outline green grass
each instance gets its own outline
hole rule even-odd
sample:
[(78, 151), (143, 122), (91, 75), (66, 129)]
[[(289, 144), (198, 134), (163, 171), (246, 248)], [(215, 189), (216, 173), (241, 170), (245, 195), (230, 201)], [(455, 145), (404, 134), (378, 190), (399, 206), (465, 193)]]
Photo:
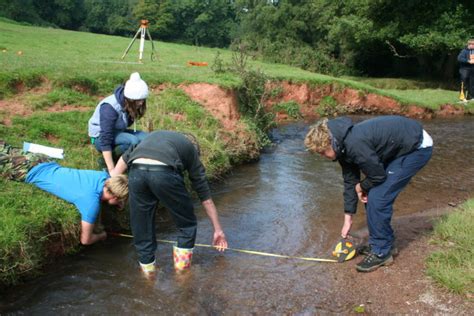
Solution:
[[(38, 189), (31, 185), (0, 179), (1, 192), (0, 197), (0, 284), (8, 285), (17, 282), (21, 277), (33, 275), (48, 259), (51, 244), (56, 242), (68, 252), (75, 251), (79, 244), (80, 217), (75, 207)], [(232, 143), (223, 143), (229, 132), (223, 129), (220, 123), (197, 103), (192, 101), (184, 92), (178, 89), (168, 89), (160, 94), (151, 96), (147, 102), (148, 109), (145, 117), (138, 122), (137, 128), (145, 130), (149, 127), (190, 132), (196, 135), (200, 142), (202, 154), (202, 160), (206, 167), (209, 179), (217, 178), (230, 169), (232, 163), (237, 163), (246, 159), (245, 155), (249, 151), (246, 147), (240, 152), (235, 149), (239, 144), (244, 147), (243, 139)], [(93, 111), (92, 107), (90, 111), (82, 112), (76, 111), (60, 113), (39, 112), (29, 117), (14, 117), (11, 128), (0, 124), (0, 138), (17, 147), (21, 147), (23, 141), (31, 142), (63, 148), (65, 152), (65, 159), (59, 162), (64, 166), (83, 169), (98, 169), (97, 159), (101, 156), (90, 144), (87, 134), (87, 122)], [(125, 223), (128, 221), (117, 217), (118, 222)], [(118, 214), (123, 217), (128, 214)]]
[[(238, 76), (228, 72), (215, 74), (211, 68), (218, 52), (220, 61), (226, 65), (230, 65), (232, 60), (232, 52), (221, 49), (208, 48), (160, 42), (155, 43), (158, 59), (154, 62), (150, 61), (151, 44), (146, 42), (144, 64), (138, 64), (138, 42), (134, 45), (124, 60), (120, 59), (131, 38), (101, 35), (89, 33), (68, 31), (57, 29), (32, 27), (9, 22), (3, 19), (0, 22), (0, 44), (6, 51), (0, 50), (0, 61), (2, 65), (2, 75), (0, 75), (0, 97), (6, 98), (16, 92), (19, 81), (29, 87), (40, 84), (42, 78), (52, 81), (55, 86), (63, 86), (71, 88), (71, 82), (79, 82), (80, 86), (90, 88), (89, 93), (105, 95), (110, 92), (116, 84), (126, 79), (132, 71), (139, 71), (149, 84), (154, 85), (166, 82), (174, 84), (197, 82), (207, 82), (230, 88), (239, 87), (240, 81)], [(314, 85), (335, 84), (391, 97), (405, 104), (416, 104), (437, 109), (442, 103), (454, 103), (458, 101), (456, 93), (452, 91), (428, 89), (423, 90), (423, 98), (417, 89), (412, 94), (407, 91), (389, 89), (394, 86), (398, 89), (417, 88), (427, 88), (424, 84), (398, 80), (382, 84), (380, 79), (374, 80), (353, 77), (339, 78), (313, 73), (285, 65), (264, 63), (257, 60), (250, 60), (249, 65), (254, 68), (259, 68), (272, 80), (286, 80), (297, 83), (310, 83)], [(209, 67), (191, 67), (186, 65), (188, 61), (208, 62)]]
[(290, 101), (286, 102), (282, 102), (277, 104), (272, 107), (273, 112), (282, 112), (288, 115), (290, 118), (295, 119), (301, 119), (302, 117), (298, 103), (294, 101)]
[(428, 257), (427, 262), (427, 274), (429, 275), (440, 284), (453, 292), (470, 296), (474, 295), (474, 239), (473, 235), (474, 229), (474, 199), (471, 199), (461, 206), (454, 212), (444, 217), (435, 225), (433, 242), (440, 246), (441, 250), (435, 252)]
[[(0, 179), (1, 190), (0, 196), (0, 284), (6, 285), (16, 283), (22, 276), (32, 276), (51, 256), (51, 252), (61, 254), (62, 252), (69, 253), (77, 249), (79, 232), (79, 215), (73, 206), (44, 192), (32, 186), (21, 183), (13, 183)], [(52, 248), (57, 248), (53, 252)]]

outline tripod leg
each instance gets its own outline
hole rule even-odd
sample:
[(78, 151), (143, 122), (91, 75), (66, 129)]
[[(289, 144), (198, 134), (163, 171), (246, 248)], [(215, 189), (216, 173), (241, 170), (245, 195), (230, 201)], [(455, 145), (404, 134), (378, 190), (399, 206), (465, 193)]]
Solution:
[(152, 38), (148, 29), (147, 30), (147, 34), (149, 39), (151, 43), (152, 49), (151, 56), (151, 60), (154, 61), (155, 59), (155, 49), (154, 44)]
[(139, 62), (142, 63), (142, 59), (143, 55), (144, 47), (145, 40), (146, 30), (145, 28), (141, 28), (140, 44), (139, 53)]
[(141, 29), (139, 29), (128, 46), (121, 58), (123, 60), (128, 53), (131, 47), (136, 39), (138, 35), (141, 31)]

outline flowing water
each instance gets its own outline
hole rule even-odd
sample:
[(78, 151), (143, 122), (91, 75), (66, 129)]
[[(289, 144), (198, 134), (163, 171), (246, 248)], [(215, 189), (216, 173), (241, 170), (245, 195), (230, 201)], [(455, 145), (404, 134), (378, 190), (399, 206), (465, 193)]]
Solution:
[[(145, 279), (139, 274), (134, 248), (129, 238), (110, 238), (106, 242), (86, 248), (78, 254), (58, 261), (41, 277), (3, 293), (0, 302), (0, 311), (27, 314), (59, 313), (64, 314), (252, 314), (288, 313), (311, 314), (322, 312), (338, 312), (339, 303), (331, 300), (336, 291), (330, 269), (332, 263), (318, 263), (258, 256), (229, 251), (222, 254), (207, 248), (196, 248), (191, 272), (183, 274), (175, 273), (172, 266), (172, 246), (161, 242), (157, 250), (158, 276), (153, 282)], [(309, 257), (327, 257), (340, 232), (343, 216), (342, 205), (342, 178), (338, 164), (304, 151), (303, 140), (308, 127), (303, 122), (278, 128), (271, 133), (276, 145), (262, 154), (260, 161), (237, 168), (221, 183), (213, 185), (213, 195), (230, 247)], [(395, 216), (413, 213), (421, 210), (447, 206), (448, 202), (457, 203), (472, 195), (474, 191), (472, 178), (474, 174), (474, 121), (471, 117), (426, 121), (423, 126), (433, 137), (435, 144), (434, 155), (428, 166), (419, 173), (399, 197), (395, 206)], [(212, 228), (202, 209), (198, 208), (199, 225), (197, 243), (207, 243), (211, 240)], [(169, 216), (161, 213), (158, 238), (174, 241), (176, 234)], [(354, 230), (363, 228), (366, 224), (362, 211), (355, 217)]]

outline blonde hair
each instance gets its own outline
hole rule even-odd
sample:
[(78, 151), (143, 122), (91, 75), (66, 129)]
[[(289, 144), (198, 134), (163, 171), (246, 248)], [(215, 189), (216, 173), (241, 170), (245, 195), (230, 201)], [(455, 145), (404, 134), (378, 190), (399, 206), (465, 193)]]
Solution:
[(128, 177), (125, 175), (117, 175), (110, 178), (105, 182), (105, 186), (110, 193), (114, 196), (120, 201), (124, 201), (127, 199), (129, 191), (128, 186)]
[(315, 124), (310, 127), (309, 131), (306, 136), (304, 142), (305, 145), (310, 151), (318, 153), (324, 152), (331, 144), (331, 135), (327, 124), (329, 119), (325, 118), (320, 120)]
[(474, 39), (469, 39), (467, 43), (469, 45), (474, 44)]

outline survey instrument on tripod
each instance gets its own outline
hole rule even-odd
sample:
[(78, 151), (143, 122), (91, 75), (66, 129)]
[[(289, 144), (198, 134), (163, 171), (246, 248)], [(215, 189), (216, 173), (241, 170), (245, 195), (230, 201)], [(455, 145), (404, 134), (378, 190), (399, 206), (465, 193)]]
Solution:
[(154, 61), (155, 59), (155, 51), (154, 44), (152, 39), (148, 28), (149, 24), (149, 20), (141, 20), (140, 22), (140, 26), (138, 30), (130, 43), (121, 58), (123, 60), (128, 53), (133, 44), (140, 33), (139, 59), (139, 62), (142, 63), (145, 40), (146, 35), (147, 36), (151, 43), (152, 49), (151, 56), (151, 60)]

